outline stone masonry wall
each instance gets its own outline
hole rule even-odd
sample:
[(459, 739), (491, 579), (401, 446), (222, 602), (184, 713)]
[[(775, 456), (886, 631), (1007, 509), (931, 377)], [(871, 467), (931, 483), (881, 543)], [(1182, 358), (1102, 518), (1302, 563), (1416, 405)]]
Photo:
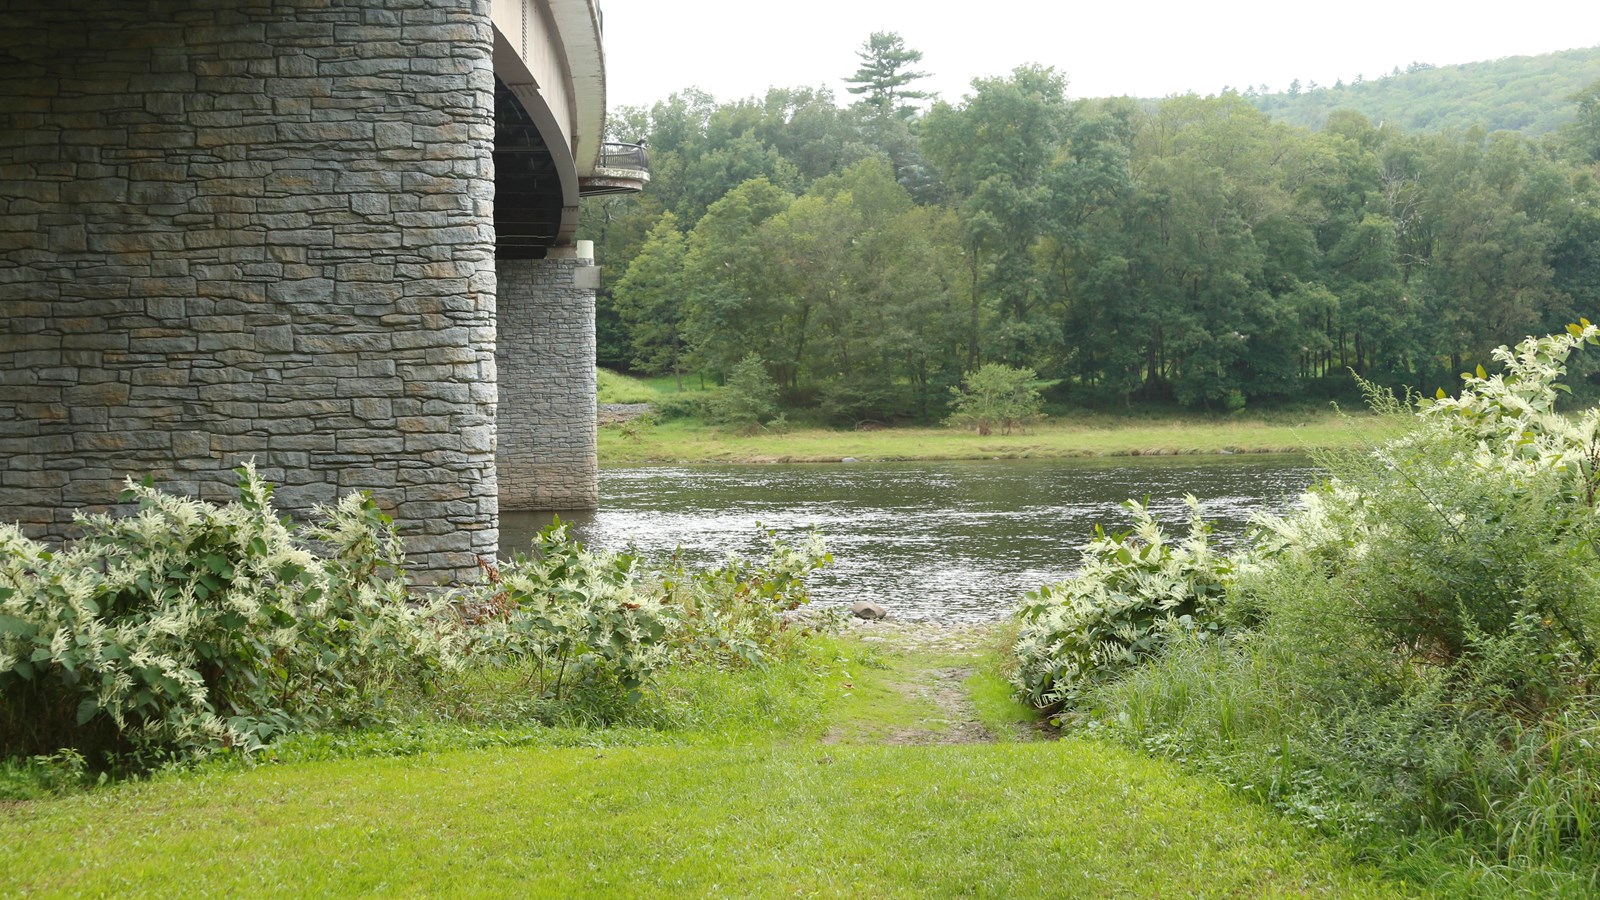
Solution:
[(598, 505), (596, 433), (594, 290), (574, 286), (574, 276), (580, 268), (592, 265), (591, 259), (553, 258), (542, 260), (501, 260), (498, 265), (499, 301), (499, 341), (497, 353), (499, 388), (497, 464), (502, 508), (510, 510), (592, 509)]
[(439, 579), (466, 572), (496, 549), (492, 32), (486, 0), (14, 0), (0, 6), (0, 520), (21, 521), (34, 534), (60, 537), (74, 509), (113, 503), (124, 476), (152, 474), (159, 484), (208, 499), (232, 498), (235, 466), (253, 457), (286, 512), (299, 515), (350, 490), (370, 490), (400, 523), (415, 565)]

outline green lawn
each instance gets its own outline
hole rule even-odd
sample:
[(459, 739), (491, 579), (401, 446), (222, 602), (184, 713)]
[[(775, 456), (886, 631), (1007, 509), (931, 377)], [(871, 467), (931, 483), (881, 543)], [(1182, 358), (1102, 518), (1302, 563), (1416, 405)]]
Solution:
[[(602, 368), (597, 368), (597, 401), (602, 404), (613, 403), (640, 403), (657, 401), (668, 395), (680, 393), (677, 381), (672, 375), (639, 378)], [(691, 394), (705, 392), (714, 386), (703, 381), (697, 376), (684, 376), (681, 393)]]
[(745, 435), (681, 419), (656, 425), (606, 426), (598, 432), (601, 465), (630, 465), (665, 462), (826, 462), (851, 457), (862, 460), (941, 460), (1242, 452), (1287, 452), (1356, 447), (1380, 441), (1396, 430), (1396, 420), (1377, 416), (1343, 417), (1328, 411), (1293, 416), (1152, 419), (1091, 414), (1051, 420), (1020, 434), (985, 436), (943, 428), (911, 427), (858, 431), (805, 428)]
[(1338, 852), (1217, 787), (1180, 774), (1169, 766), (1091, 742), (1065, 742), (956, 746), (795, 746), (518, 749), (314, 763), (113, 789), (61, 801), (16, 806), (3, 813), (0, 892), (186, 895), (416, 893), (559, 896), (701, 895), (1008, 896), (1386, 895), (1391, 892), (1348, 865)]
[(566, 732), (549, 744), (279, 763), (244, 771), (212, 770), (0, 808), (0, 895), (352, 895), (703, 896), (1393, 896), (1401, 890), (1348, 861), (1345, 851), (1210, 782), (1125, 750), (1086, 740), (951, 744), (881, 743), (886, 729), (939, 722), (940, 709), (900, 689), (931, 671), (974, 665), (972, 705), (985, 722), (1016, 717), (972, 654), (896, 652), (845, 641), (830, 664), (806, 677), (826, 682), (829, 722), (793, 718), (775, 697), (777, 730), (665, 735), (652, 744), (630, 729), (613, 745), (600, 730), (576, 746)]
[[(1231, 416), (1141, 412), (1124, 415), (1084, 412), (1056, 416), (1019, 434), (985, 436), (941, 427), (895, 427), (861, 431), (806, 427), (749, 434), (683, 419), (656, 424), (647, 421), (605, 426), (599, 432), (599, 456), (603, 466), (685, 462), (830, 462), (849, 457), (864, 460), (957, 460), (999, 458), (1045, 458), (1114, 455), (1157, 455), (1276, 452), (1301, 453), (1317, 449), (1342, 449), (1380, 442), (1411, 420), (1365, 415), (1346, 416), (1330, 409), (1259, 411)], [(678, 392), (672, 376), (640, 379), (599, 369), (599, 403), (654, 403)], [(697, 377), (684, 379), (685, 394), (703, 390)]]

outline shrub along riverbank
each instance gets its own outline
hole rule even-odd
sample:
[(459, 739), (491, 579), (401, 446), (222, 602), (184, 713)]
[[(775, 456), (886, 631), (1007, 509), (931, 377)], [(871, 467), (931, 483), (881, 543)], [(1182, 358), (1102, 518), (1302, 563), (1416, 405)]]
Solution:
[(352, 495), (304, 528), (276, 517), (269, 487), (248, 467), (240, 470), (240, 498), (221, 507), (131, 483), (126, 499), (139, 502), (137, 515), (79, 517), (80, 539), (57, 551), (27, 539), (14, 526), (0, 525), (0, 759), (54, 757), (65, 768), (135, 772), (168, 761), (259, 751), (282, 736), (408, 721), (608, 724), (635, 715), (644, 691), (663, 670), (762, 668), (799, 651), (804, 631), (783, 615), (806, 601), (803, 576), (830, 561), (817, 534), (799, 547), (772, 540), (767, 558), (694, 571), (673, 560), (651, 565), (629, 554), (583, 549), (559, 521), (535, 536), (532, 552), (484, 569), (478, 581), (431, 594), (411, 591), (392, 524), (367, 496)]
[(1371, 451), (1324, 456), (1335, 477), (1306, 493), (1300, 508), (1282, 519), (1264, 519), (1252, 545), (1229, 557), (1215, 552), (1197, 518), (1183, 540), (1170, 536), (1136, 505), (1132, 532), (1095, 537), (1078, 577), (1028, 596), (1015, 649), (1017, 689), (1067, 725), (1183, 762), (1322, 830), (1352, 840), (1381, 860), (1431, 859), (1423, 877), (1444, 891), (1592, 896), (1600, 889), (1600, 707), (1597, 699), (1600, 634), (1600, 409), (1569, 416), (1557, 411), (1561, 375), (1573, 350), (1600, 342), (1600, 330), (1586, 323), (1496, 354), (1506, 374), (1469, 376), (1461, 397), (1426, 401), (1416, 411), (1380, 393), (1375, 404), (1413, 427)]

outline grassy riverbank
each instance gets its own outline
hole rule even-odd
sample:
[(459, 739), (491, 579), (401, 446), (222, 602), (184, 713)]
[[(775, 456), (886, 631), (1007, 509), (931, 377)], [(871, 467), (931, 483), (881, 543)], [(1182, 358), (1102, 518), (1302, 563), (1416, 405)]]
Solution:
[[(962, 896), (1390, 896), (1401, 892), (1350, 861), (1342, 846), (1317, 839), (1209, 780), (1183, 774), (1174, 766), (1094, 741), (991, 739), (1026, 718), (996, 699), (978, 638), (884, 641), (865, 628), (856, 637), (818, 640), (809, 661), (764, 675), (751, 703), (745, 674), (679, 675), (664, 685), (689, 726), (674, 730), (569, 730), (362, 737), (314, 742), (254, 770), (210, 770), (50, 800), (0, 805), (0, 894), (415, 894), (566, 896), (706, 895)], [(759, 706), (769, 706), (776, 724), (760, 725)]]
[(945, 460), (1284, 452), (1355, 447), (1382, 441), (1397, 427), (1395, 420), (1369, 415), (1345, 416), (1329, 411), (1218, 417), (1122, 417), (1103, 414), (1088, 414), (1050, 420), (1023, 433), (984, 436), (945, 428), (909, 427), (864, 431), (797, 428), (782, 432), (739, 434), (687, 420), (607, 426), (600, 428), (599, 452), (602, 465), (631, 465), (670, 462), (827, 462), (849, 457), (861, 460)]

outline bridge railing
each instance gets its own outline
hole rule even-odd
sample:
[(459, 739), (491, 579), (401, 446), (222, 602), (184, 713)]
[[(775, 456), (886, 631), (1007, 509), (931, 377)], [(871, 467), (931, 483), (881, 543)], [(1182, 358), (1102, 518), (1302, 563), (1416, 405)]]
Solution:
[(625, 169), (649, 172), (648, 154), (644, 146), (638, 144), (614, 142), (602, 143), (599, 162), (600, 167), (606, 169)]

